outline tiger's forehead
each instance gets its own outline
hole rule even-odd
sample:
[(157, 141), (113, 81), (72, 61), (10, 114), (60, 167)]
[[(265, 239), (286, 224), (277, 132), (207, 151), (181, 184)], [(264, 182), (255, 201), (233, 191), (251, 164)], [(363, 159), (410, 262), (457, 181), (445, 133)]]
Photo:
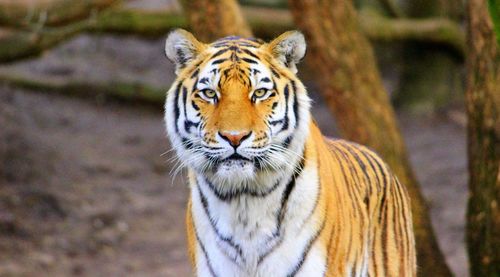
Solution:
[(264, 81), (264, 83), (270, 83), (270, 77), (271, 73), (269, 69), (268, 62), (269, 56), (267, 52), (259, 47), (263, 44), (257, 40), (235, 37), (229, 37), (217, 41), (209, 45), (206, 51), (206, 57), (200, 67), (198, 79), (198, 89), (219, 87), (224, 85), (228, 80), (235, 80), (248, 87), (256, 86)]

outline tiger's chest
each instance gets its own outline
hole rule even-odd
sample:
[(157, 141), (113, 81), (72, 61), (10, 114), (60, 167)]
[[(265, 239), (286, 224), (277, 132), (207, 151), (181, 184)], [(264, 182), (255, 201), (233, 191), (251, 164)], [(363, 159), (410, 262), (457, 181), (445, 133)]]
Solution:
[(304, 172), (303, 177), (309, 177), (307, 186), (303, 183), (299, 186), (298, 182), (305, 183), (306, 179), (298, 180), (294, 190), (285, 201), (283, 197), (286, 186), (280, 187), (264, 198), (258, 198), (250, 196), (243, 196), (229, 202), (221, 201), (212, 193), (208, 187), (201, 185), (192, 187), (193, 218), (197, 240), (196, 262), (198, 276), (322, 276), (325, 270), (325, 262), (324, 247), (313, 239), (318, 235), (318, 225), (312, 212), (315, 207), (315, 200), (318, 195), (318, 184), (315, 184), (316, 180)]

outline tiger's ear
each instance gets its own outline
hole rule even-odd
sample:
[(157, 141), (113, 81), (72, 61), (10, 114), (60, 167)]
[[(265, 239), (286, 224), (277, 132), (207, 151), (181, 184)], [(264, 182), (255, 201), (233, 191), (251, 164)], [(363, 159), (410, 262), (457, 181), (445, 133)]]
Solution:
[(166, 40), (165, 47), (165, 51), (166, 55), (176, 66), (176, 74), (178, 74), (179, 70), (186, 66), (190, 62), (195, 59), (200, 52), (204, 49), (204, 44), (200, 42), (189, 32), (182, 29), (177, 29), (171, 32), (170, 32)]
[(306, 44), (304, 36), (301, 32), (297, 31), (289, 31), (282, 34), (269, 43), (269, 49), (274, 57), (278, 59), (294, 73), (298, 72), (297, 71), (296, 64), (302, 60), (305, 55), (306, 51)]

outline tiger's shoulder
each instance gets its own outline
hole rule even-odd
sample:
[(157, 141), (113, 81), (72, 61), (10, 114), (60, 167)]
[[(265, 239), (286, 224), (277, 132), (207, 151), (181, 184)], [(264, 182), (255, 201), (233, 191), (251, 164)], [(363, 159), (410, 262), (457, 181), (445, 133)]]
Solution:
[(346, 140), (324, 137), (325, 142), (332, 156), (338, 162), (337, 166), (341, 169), (341, 173), (346, 181), (359, 187), (362, 187), (367, 194), (377, 194), (382, 195), (387, 189), (391, 190), (395, 189), (402, 192), (405, 198), (408, 198), (407, 192), (405, 186), (401, 184), (396, 176), (387, 164), (376, 152), (369, 148), (360, 144)]
[(348, 161), (358, 163), (362, 167), (368, 166), (373, 170), (383, 170), (388, 171), (389, 169), (387, 165), (377, 153), (373, 150), (363, 145), (347, 140), (327, 137), (323, 137), (327, 146), (330, 151), (334, 156), (347, 158)]

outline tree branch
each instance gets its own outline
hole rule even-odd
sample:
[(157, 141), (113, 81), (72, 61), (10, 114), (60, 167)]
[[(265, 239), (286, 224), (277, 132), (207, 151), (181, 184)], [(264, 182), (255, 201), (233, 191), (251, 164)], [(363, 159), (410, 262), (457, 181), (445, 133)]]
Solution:
[(26, 89), (74, 96), (95, 98), (99, 99), (106, 98), (125, 100), (135, 103), (140, 103), (151, 104), (157, 106), (163, 105), (165, 98), (165, 92), (169, 89), (165, 88), (157, 88), (141, 83), (127, 83), (114, 81), (103, 83), (74, 81), (60, 82), (37, 79), (30, 79), (14, 75), (4, 74), (0, 76), (0, 84)]
[(121, 0), (81, 0), (77, 1), (71, 0), (40, 0), (36, 1), (20, 0), (4, 0), (0, 6), (0, 25), (20, 27), (27, 27), (39, 24), (46, 26), (59, 26), (89, 17), (91, 14), (107, 8), (121, 2)]
[(379, 1), (387, 12), (388, 12), (390, 16), (397, 18), (401, 18), (405, 17), (404, 13), (394, 1), (395, 0), (379, 0)]
[(10, 29), (0, 29), (0, 63), (15, 61), (24, 58), (35, 56), (65, 40), (72, 36), (85, 30), (87, 26), (84, 22), (79, 22), (68, 26), (53, 28), (46, 28), (40, 31), (22, 31)]
[(362, 30), (371, 40), (378, 41), (401, 41), (406, 40), (432, 43), (447, 46), (461, 57), (464, 57), (465, 51), (465, 36), (463, 31), (458, 24), (451, 20), (443, 18), (419, 19), (391, 19), (375, 14), (374, 12), (362, 11), (359, 17)]

